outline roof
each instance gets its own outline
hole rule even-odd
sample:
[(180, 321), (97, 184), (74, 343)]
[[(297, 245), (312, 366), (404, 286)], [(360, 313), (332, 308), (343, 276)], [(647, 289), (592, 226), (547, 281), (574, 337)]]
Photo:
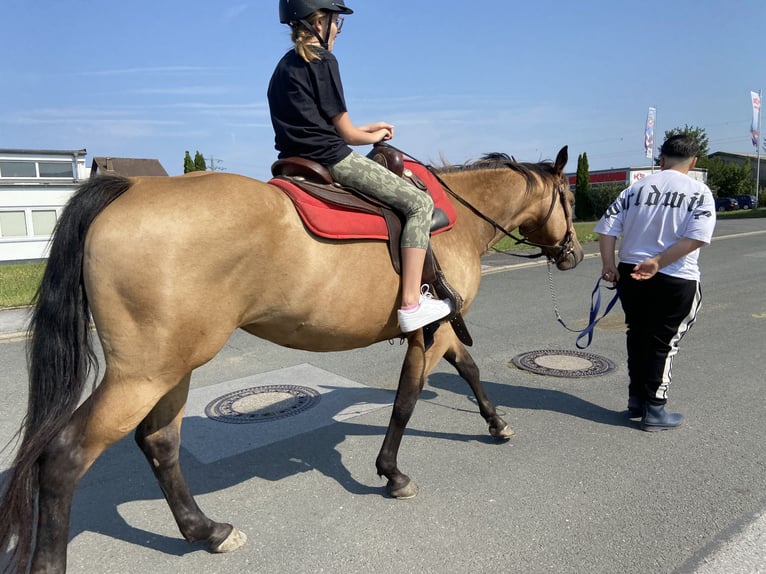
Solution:
[(157, 159), (122, 158), (104, 157), (94, 157), (91, 169), (91, 176), (103, 175), (107, 174), (120, 175), (128, 177), (145, 176), (168, 176), (168, 174), (161, 164)]
[(0, 153), (5, 154), (41, 155), (65, 155), (82, 156), (86, 155), (86, 149), (72, 150), (61, 150), (39, 149), (11, 149), (6, 148), (0, 149)]

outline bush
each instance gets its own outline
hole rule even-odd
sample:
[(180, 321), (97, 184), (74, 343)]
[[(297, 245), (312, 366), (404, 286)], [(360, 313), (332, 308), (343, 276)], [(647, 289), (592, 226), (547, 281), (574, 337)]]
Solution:
[(592, 219), (600, 219), (610, 204), (616, 199), (620, 192), (624, 190), (626, 186), (619, 184), (604, 184), (591, 187), (590, 202), (592, 212)]

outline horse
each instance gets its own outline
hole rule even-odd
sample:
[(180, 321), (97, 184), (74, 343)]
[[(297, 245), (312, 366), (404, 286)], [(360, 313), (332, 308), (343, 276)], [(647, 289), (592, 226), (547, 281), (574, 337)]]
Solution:
[[(391, 497), (406, 499), (416, 495), (417, 484), (397, 467), (401, 439), (429, 372), (444, 357), (472, 389), (490, 434), (502, 442), (514, 434), (482, 389), (478, 367), (448, 321), (441, 324), (426, 344), (423, 329), (403, 336), (396, 323), (401, 289), (384, 241), (342, 241), (317, 238), (308, 232), (288, 197), (274, 185), (235, 174), (210, 172), (196, 176), (142, 177), (97, 176), (83, 184), (67, 203), (54, 232), (47, 265), (33, 307), (28, 344), (29, 395), (27, 413), (16, 436), (20, 441), (0, 499), (0, 542), (12, 569), (21, 572), (65, 572), (71, 502), (80, 479), (105, 449), (132, 432), (159, 482), (182, 536), (189, 542), (202, 542), (210, 552), (229, 552), (243, 545), (247, 536), (232, 525), (211, 520), (199, 508), (185, 482), (179, 462), (181, 424), (193, 370), (214, 358), (236, 328), (286, 347), (321, 352), (348, 350), (398, 338), (406, 339), (407, 348), (388, 427), (375, 464)], [(481, 279), (481, 255), (515, 228), (563, 271), (575, 267), (584, 256), (572, 226), (572, 195), (563, 172), (568, 156), (564, 146), (554, 162), (522, 163), (504, 155), (492, 155), (471, 164), (433, 169), (455, 199), (457, 219), (451, 230), (432, 237), (432, 247), (446, 278), (463, 299), (463, 313), (471, 307)], [(101, 380), (90, 333), (94, 324), (104, 356)]]

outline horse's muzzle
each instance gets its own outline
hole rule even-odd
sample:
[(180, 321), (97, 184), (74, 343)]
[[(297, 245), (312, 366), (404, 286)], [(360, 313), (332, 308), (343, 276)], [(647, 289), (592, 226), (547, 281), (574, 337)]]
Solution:
[(562, 251), (560, 255), (553, 260), (557, 268), (562, 271), (573, 269), (584, 259), (584, 253), (582, 249), (578, 244), (575, 244)]

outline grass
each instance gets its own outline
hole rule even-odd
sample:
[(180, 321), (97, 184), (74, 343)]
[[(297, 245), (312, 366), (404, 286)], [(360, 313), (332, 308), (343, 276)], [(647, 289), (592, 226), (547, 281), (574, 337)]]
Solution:
[[(40, 282), (45, 266), (45, 262), (36, 262), (32, 263), (10, 264), (0, 264), (0, 308), (8, 308), (25, 306), (30, 304)], [(766, 217), (766, 208), (759, 208), (750, 210), (739, 210), (728, 212), (719, 212), (717, 215), (719, 219), (738, 219)], [(576, 222), (574, 226), (578, 238), (581, 243), (597, 241), (597, 235), (593, 232), (596, 222)], [(493, 248), (499, 251), (515, 249), (533, 249), (524, 245), (516, 245), (514, 241), (509, 238), (504, 238)], [(514, 230), (514, 234), (518, 236), (518, 230)]]
[(742, 210), (738, 210), (726, 212), (717, 212), (717, 219), (737, 219), (760, 218), (766, 217), (766, 207), (761, 207), (761, 208)]
[(36, 262), (32, 263), (8, 264), (0, 264), (0, 308), (8, 308), (25, 306), (30, 304), (41, 280), (45, 267), (45, 262)]
[[(581, 244), (584, 243), (598, 240), (598, 236), (593, 231), (597, 222), (575, 222), (574, 226), (577, 237)], [(529, 250), (537, 248), (523, 244), (517, 244), (512, 239), (505, 237), (498, 242), (492, 249), (496, 251), (517, 250)], [(512, 231), (515, 236), (520, 237), (520, 234), (517, 229)]]

